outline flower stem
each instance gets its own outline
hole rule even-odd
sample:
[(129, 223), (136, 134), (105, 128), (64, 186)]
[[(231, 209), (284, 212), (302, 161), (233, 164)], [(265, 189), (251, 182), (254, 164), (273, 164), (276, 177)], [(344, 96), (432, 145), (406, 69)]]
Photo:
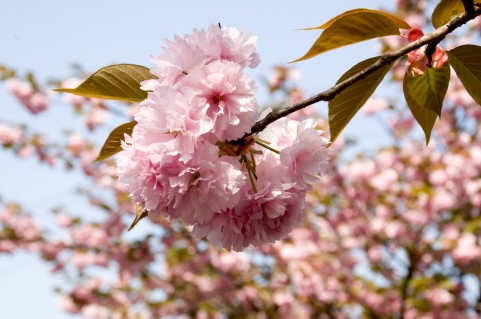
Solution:
[(253, 191), (255, 192), (253, 193), (257, 193), (257, 189), (255, 184), (255, 180), (257, 180), (257, 177), (251, 164), (245, 155), (242, 155), (241, 160), (245, 163), (249, 176), (249, 177)]
[(279, 151), (271, 147), (266, 144), (264, 144), (264, 143), (257, 140), (256, 141), (255, 143), (277, 154), (281, 153)]

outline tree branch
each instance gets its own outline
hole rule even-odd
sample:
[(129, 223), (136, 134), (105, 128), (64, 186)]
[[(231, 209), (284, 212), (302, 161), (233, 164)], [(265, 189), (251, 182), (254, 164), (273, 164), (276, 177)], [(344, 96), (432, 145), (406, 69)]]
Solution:
[(439, 27), (431, 33), (426, 35), (419, 39), (397, 50), (382, 56), (378, 60), (368, 67), (347, 79), (324, 91), (284, 109), (270, 112), (265, 118), (255, 123), (250, 132), (240, 139), (232, 143), (236, 143), (248, 136), (261, 132), (270, 124), (277, 120), (301, 109), (321, 101), (331, 101), (337, 95), (347, 88), (368, 75), (414, 50), (428, 44), (437, 44), (447, 35), (464, 24), (478, 16), (481, 15), (481, 7), (477, 7), (472, 6), (472, 12), (467, 11), (460, 16), (455, 18), (443, 26)]
[(406, 302), (408, 295), (408, 291), (409, 285), (411, 281), (413, 278), (416, 268), (416, 257), (414, 256), (414, 252), (408, 250), (409, 261), (409, 265), (408, 267), (406, 276), (403, 281), (401, 287), (401, 305), (399, 318), (404, 319), (406, 308)]
[(465, 12), (472, 14), (475, 12), (474, 1), (475, 0), (462, 0), (463, 5), (465, 9)]

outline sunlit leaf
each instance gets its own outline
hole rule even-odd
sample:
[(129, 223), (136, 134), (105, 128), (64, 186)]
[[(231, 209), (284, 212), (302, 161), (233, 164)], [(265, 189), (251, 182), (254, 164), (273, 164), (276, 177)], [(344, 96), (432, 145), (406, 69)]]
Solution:
[(297, 62), (311, 58), (325, 52), (344, 46), (383, 36), (394, 35), (400, 35), (399, 28), (410, 28), (408, 24), (401, 20), (391, 15), (379, 11), (364, 9), (357, 9), (334, 18), (317, 28), (326, 28), (308, 52), (302, 57), (292, 62)]
[(409, 76), (408, 80), (410, 92), (413, 98), (419, 104), (435, 112), (439, 116), (441, 115), (442, 105), (445, 96), (448, 88), (450, 77), (450, 68), (448, 62), (441, 68), (427, 68), (425, 74), (420, 76)]
[(110, 133), (101, 150), (99, 155), (95, 161), (99, 161), (108, 158), (122, 150), (121, 141), (124, 140), (124, 134), (131, 135), (134, 127), (138, 123), (134, 121), (133, 122), (129, 122), (121, 125), (117, 127)]
[[(390, 63), (392, 64), (386, 65), (365, 77), (352, 85), (348, 87), (329, 102), (329, 124), (331, 135), (331, 141), (335, 140), (344, 128), (374, 92), (394, 62)], [(363, 61), (357, 64), (345, 73), (338, 81), (339, 83), (370, 66), (381, 57), (375, 57)]]
[(409, 70), (406, 71), (403, 83), (403, 88), (406, 101), (416, 121), (421, 125), (426, 137), (426, 144), (428, 144), (430, 139), (432, 129), (436, 120), (437, 116), (441, 114), (442, 104), (448, 88), (450, 75), (450, 67), (448, 62), (441, 68), (428, 68), (423, 76), (411, 76)]
[(140, 220), (148, 216), (148, 212), (143, 209), (141, 205), (137, 203), (136, 206), (136, 215), (131, 225), (128, 229), (128, 231), (129, 231), (135, 227)]
[(325, 29), (331, 25), (334, 22), (345, 16), (361, 12), (372, 12), (380, 14), (385, 16), (392, 20), (400, 29), (411, 29), (410, 25), (408, 23), (401, 19), (395, 16), (385, 12), (374, 10), (362, 8), (358, 8), (358, 9), (349, 10), (343, 13), (336, 16), (325, 23), (319, 26), (310, 28), (305, 28), (301, 30), (308, 30)]
[(140, 89), (140, 82), (150, 79), (154, 79), (155, 75), (151, 74), (148, 68), (139, 65), (129, 64), (117, 64), (102, 68), (94, 73), (76, 88), (62, 88), (56, 89), (56, 91), (69, 93), (86, 97), (131, 102), (139, 102), (145, 100), (147, 96), (147, 92)]
[[(464, 6), (461, 0), (441, 0), (434, 10), (432, 16), (432, 23), (435, 28), (438, 28), (447, 23), (454, 18), (463, 14), (465, 10), (464, 11)], [(475, 0), (474, 3), (481, 3), (481, 0)]]
[(467, 91), (476, 102), (481, 105), (481, 47), (473, 45), (461, 45), (447, 52), (449, 60), (449, 62), (455, 71)]

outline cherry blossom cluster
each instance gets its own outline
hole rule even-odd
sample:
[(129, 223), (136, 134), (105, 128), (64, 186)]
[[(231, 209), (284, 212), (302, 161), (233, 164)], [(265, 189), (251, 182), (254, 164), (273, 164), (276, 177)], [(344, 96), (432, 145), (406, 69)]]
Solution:
[[(31, 216), (16, 204), (5, 204), (0, 197), (0, 256), (4, 258), (17, 252), (36, 254), (51, 265), (56, 276), (69, 277), (58, 290), (63, 310), (89, 318), (134, 318), (139, 319), (171, 317), (202, 318), (250, 317), (307, 318), (323, 316), (333, 318), (373, 317), (436, 318), (479, 318), (481, 306), (478, 296), (481, 250), (481, 126), (481, 110), (453, 72), (441, 118), (433, 130), (434, 138), (428, 147), (418, 139), (419, 131), (404, 105), (398, 105), (396, 97), (380, 95), (362, 109), (384, 123), (393, 137), (393, 145), (382, 148), (373, 154), (355, 153), (338, 139), (331, 147), (330, 167), (306, 198), (306, 217), (303, 225), (291, 231), (285, 240), (239, 253), (216, 249), (189, 234), (189, 230), (161, 213), (149, 231), (132, 234), (125, 231), (128, 226), (125, 213), (135, 214), (134, 205), (127, 199), (126, 186), (117, 182), (113, 159), (91, 165), (99, 150), (79, 133), (70, 133), (63, 152), (59, 152), (57, 140), (13, 123), (0, 123), (0, 151), (18, 158), (17, 165), (23, 170), (26, 155), (45, 164), (44, 155), (54, 159), (57, 165), (47, 167), (57, 173), (65, 157), (75, 171), (93, 186), (89, 192), (76, 193), (88, 203), (86, 208), (70, 204), (56, 210), (56, 223), (49, 223), (36, 204)], [(410, 25), (424, 26), (426, 19), (424, 13), (426, 2), (419, 0), (398, 1), (398, 15), (408, 15)], [(294, 95), (294, 88), (285, 82), (293, 73), (278, 69), (269, 85), (277, 94), (285, 91), (282, 102)], [(258, 137), (270, 141), (269, 147), (282, 151), (281, 138), (272, 127)], [(278, 158), (255, 144), (248, 148), (264, 152), (255, 155), (258, 177), (263, 157)], [(401, 60), (393, 68), (393, 80), (400, 83), (407, 69)], [(303, 116), (315, 118), (320, 127), (326, 120), (304, 110), (293, 114), (301, 121)], [(471, 27), (473, 37), (480, 32), (479, 18)], [(238, 148), (225, 143), (222, 151), (236, 153)], [(51, 205), (64, 204), (65, 198), (57, 196)], [(261, 180), (255, 183), (258, 194), (263, 190)], [(457, 38), (456, 45), (466, 43), (466, 38)], [(43, 117), (55, 116), (55, 107)], [(1, 273), (8, 277), (10, 266)], [(246, 173), (244, 183), (251, 183)], [(280, 123), (278, 129), (288, 131)], [(78, 103), (67, 102), (76, 108)]]
[(46, 92), (42, 92), (35, 88), (36, 87), (27, 81), (24, 81), (17, 78), (11, 78), (7, 80), (7, 86), (10, 91), (31, 113), (36, 114), (40, 113), (46, 110), (48, 106), (48, 97)]
[(212, 25), (206, 30), (196, 30), (191, 34), (166, 42), (165, 50), (160, 56), (153, 58), (154, 66), (151, 71), (158, 79), (143, 82), (143, 88), (150, 92), (135, 116), (137, 123), (131, 136), (126, 137), (119, 160), (118, 173), (120, 181), (127, 184), (132, 197), (153, 218), (162, 213), (193, 226), (194, 235), (207, 238), (218, 247), (240, 251), (250, 244), (263, 245), (285, 237), (303, 218), (305, 194), (320, 177), (321, 169), (327, 160), (326, 139), (321, 137), (313, 120), (301, 122), (285, 119), (277, 122), (257, 136), (244, 137), (260, 117), (259, 107), (255, 99), (256, 87), (254, 80), (243, 72), (244, 67), (256, 67), (260, 61), (256, 49), (256, 38), (236, 29)]
[[(410, 66), (410, 72), (412, 76), (416, 76), (423, 75), (428, 67), (440, 68), (448, 61), (448, 57), (444, 50), (437, 45), (435, 51), (429, 59), (426, 53), (427, 45), (408, 53), (408, 59), (405, 65)], [(408, 42), (413, 42), (425, 35), (422, 30), (418, 28), (412, 28), (407, 35)]]

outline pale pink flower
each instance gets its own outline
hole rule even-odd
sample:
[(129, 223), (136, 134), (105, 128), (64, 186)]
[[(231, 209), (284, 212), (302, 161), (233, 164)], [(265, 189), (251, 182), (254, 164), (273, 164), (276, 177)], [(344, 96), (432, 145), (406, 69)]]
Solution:
[(442, 237), (443, 239), (448, 241), (457, 242), (460, 236), (460, 231), (458, 227), (454, 224), (446, 224), (442, 229)]
[(405, 21), (411, 26), (413, 27), (413, 29), (422, 27), (422, 26), (426, 25), (426, 17), (423, 15), (415, 13), (410, 13), (405, 17)]
[(185, 39), (175, 35), (174, 42), (165, 40), (166, 47), (164, 47), (164, 51), (160, 56), (152, 58), (152, 62), (156, 65), (150, 71), (159, 78), (158, 80), (148, 81), (143, 83), (143, 86), (153, 89), (151, 84), (158, 85), (174, 85), (191, 72), (194, 68), (199, 67), (205, 64), (205, 54), (199, 49), (195, 43), (190, 42)]
[(468, 181), (467, 181), (465, 185), (464, 186), (466, 191), (473, 206), (480, 207), (481, 207), (481, 179), (476, 180)]
[(481, 248), (477, 242), (477, 238), (473, 234), (469, 233), (464, 233), (458, 241), (456, 246), (452, 253), (452, 257), (455, 262), (459, 264), (464, 265), (468, 264), (473, 261), (481, 259)]
[(436, 306), (442, 306), (453, 302), (454, 300), (454, 296), (445, 289), (438, 287), (436, 287), (423, 292), (423, 296), (431, 303)]
[(6, 83), (7, 87), (14, 95), (20, 99), (28, 98), (34, 94), (35, 92), (32, 87), (32, 86), (23, 81), (20, 80), (16, 78), (9, 78), (11, 79), (7, 79)]
[(307, 190), (311, 189), (314, 184), (320, 180), (321, 171), (327, 166), (327, 161), (329, 158), (327, 150), (328, 140), (319, 135), (323, 132), (317, 131), (315, 120), (306, 120), (300, 123), (295, 121), (295, 125), (287, 125), (290, 129), (294, 130), (295, 137), (291, 145), (285, 148), (280, 151), (280, 159), (285, 173), (289, 176), (289, 180), (295, 183), (295, 187), (299, 189)]
[(383, 230), (387, 237), (392, 239), (401, 238), (406, 235), (407, 229), (405, 224), (401, 222), (396, 220), (391, 220), (383, 229)]
[(481, 145), (472, 145), (472, 147), (471, 148), (467, 150), (469, 154), (470, 160), (473, 164), (480, 168), (481, 168)]
[(232, 208), (238, 202), (239, 192), (244, 183), (244, 176), (241, 171), (239, 162), (232, 158), (226, 157), (219, 159), (217, 154), (218, 148), (206, 142), (201, 146), (193, 159), (185, 163), (180, 160), (180, 155), (173, 156), (162, 152), (146, 152), (129, 145), (125, 144), (123, 154), (119, 160), (118, 169), (119, 180), (127, 184), (135, 201), (141, 203), (146, 210), (154, 215), (163, 211), (175, 218), (182, 218), (187, 224), (204, 223), (210, 220), (215, 212), (220, 212), (228, 208)]
[(77, 268), (82, 269), (88, 267), (92, 265), (105, 265), (108, 261), (106, 257), (102, 258), (103, 257), (99, 256), (93, 252), (89, 251), (83, 251), (77, 250), (72, 253), (72, 254), (70, 262)]
[(243, 68), (248, 66), (252, 68), (256, 67), (260, 62), (259, 56), (256, 52), (256, 45), (257, 37), (248, 34), (235, 28), (221, 28), (218, 24), (213, 24), (206, 30), (194, 30), (193, 35), (186, 36), (187, 40), (192, 43), (195, 43), (204, 53), (208, 63), (217, 60), (225, 60), (234, 62), (238, 64)]
[[(159, 174), (160, 164), (154, 164), (149, 157), (149, 155), (146, 151), (134, 146), (130, 144), (133, 140), (127, 136), (123, 145), (124, 150), (119, 155), (117, 167), (117, 173), (119, 177), (119, 181), (126, 184), (134, 201), (141, 204), (144, 209), (150, 212), (156, 212), (165, 211), (167, 206), (163, 201), (163, 197), (159, 194), (164, 194), (164, 186), (157, 179), (157, 175)], [(171, 171), (171, 176), (177, 176), (179, 169), (177, 163), (177, 159), (171, 156), (164, 158), (165, 173)], [(167, 159), (173, 159), (170, 165), (175, 169), (169, 170), (167, 167)]]
[(397, 137), (401, 137), (403, 136), (412, 130), (415, 123), (414, 117), (410, 116), (408, 117), (395, 117), (391, 118), (388, 120), (389, 124), (393, 129)]
[(224, 248), (228, 250), (241, 251), (245, 249), (249, 244), (244, 227), (244, 219), (236, 214), (235, 209), (228, 209), (225, 211), (215, 215), (207, 224), (201, 225), (195, 225), (191, 233), (198, 238), (207, 237), (210, 243), (220, 248)]
[(376, 170), (376, 163), (372, 160), (368, 159), (363, 161), (354, 161), (350, 163), (345, 167), (341, 167), (341, 173), (347, 178), (355, 180), (360, 180), (372, 178), (370, 177), (375, 174)]
[(221, 212), (227, 209), (232, 208), (238, 203), (240, 195), (240, 190), (245, 183), (245, 177), (241, 171), (240, 163), (234, 158), (227, 156), (220, 159), (216, 157), (218, 152), (217, 148), (206, 143), (200, 148), (199, 153), (203, 153), (186, 164), (176, 177), (169, 177), (170, 191), (174, 193), (172, 202), (169, 206), (169, 211), (172, 216), (181, 217), (184, 222), (188, 224), (203, 224), (209, 221), (215, 213)]
[(71, 133), (70, 135), (69, 133), (67, 145), (70, 151), (74, 156), (79, 157), (84, 150), (86, 149), (87, 145), (87, 143), (83, 136), (80, 135), (76, 133)]
[(93, 304), (89, 304), (82, 308), (82, 314), (86, 317), (90, 319), (101, 319), (105, 318), (109, 316), (110, 312), (107, 308), (97, 305)]
[(278, 291), (274, 293), (273, 297), (272, 297), (275, 304), (279, 306), (292, 306), (295, 300), (292, 294), (285, 291)]
[(147, 99), (143, 102), (139, 112), (135, 115), (135, 119), (138, 123), (134, 129), (135, 144), (141, 145), (151, 148), (162, 148), (165, 154), (173, 156), (180, 155), (181, 160), (185, 162), (191, 159), (200, 136), (212, 130), (213, 122), (211, 118), (204, 116), (207, 107), (202, 100), (194, 97), (190, 99), (184, 95), (169, 87), (165, 86), (161, 86), (150, 92)]
[(37, 114), (46, 110), (48, 106), (47, 99), (46, 95), (42, 93), (38, 92), (27, 82), (22, 81), (16, 78), (11, 78), (7, 80), (7, 87), (31, 113)]
[(393, 188), (396, 184), (394, 183), (398, 180), (399, 176), (398, 172), (395, 170), (390, 168), (386, 168), (377, 174), (372, 177), (370, 182), (373, 187), (382, 192), (388, 191), (388, 190)]
[(376, 263), (380, 262), (382, 260), (383, 256), (382, 250), (381, 249), (379, 245), (375, 245), (375, 246), (370, 247), (367, 252), (367, 255), (370, 261)]
[(241, 251), (250, 244), (259, 245), (271, 243), (284, 237), (303, 219), (303, 214), (305, 194), (294, 189), (288, 184), (283, 184), (272, 159), (268, 158), (259, 164), (256, 171), (259, 178), (256, 184), (257, 192), (253, 191), (248, 182), (244, 188), (244, 195), (234, 209), (230, 209), (215, 215), (209, 223), (204, 225), (195, 225), (193, 234), (198, 237), (207, 236), (210, 242), (219, 247), (223, 247), (229, 250)]
[(22, 141), (24, 137), (23, 138), (23, 133), (20, 127), (16, 126), (14, 127), (6, 125), (7, 124), (0, 123), (0, 144), (3, 145), (10, 145)]
[(430, 172), (429, 176), (429, 180), (432, 184), (436, 186), (440, 186), (444, 184), (448, 181), (449, 177), (444, 168), (438, 168), (440, 169), (436, 169)]
[(429, 214), (426, 212), (415, 210), (408, 210), (402, 214), (403, 219), (405, 220), (409, 223), (415, 225), (426, 225), (430, 220)]
[(104, 124), (108, 119), (110, 115), (109, 111), (104, 107), (101, 105), (96, 105), (94, 104), (90, 110), (85, 116), (84, 120), (85, 120), (86, 125), (90, 131), (94, 131), (98, 126)]
[(381, 111), (388, 109), (389, 105), (389, 103), (385, 98), (379, 97), (374, 97), (369, 99), (363, 107), (362, 109), (363, 109), (364, 114), (370, 116)]
[(65, 295), (61, 297), (60, 302), (60, 308), (70, 313), (77, 313), (79, 310), (78, 306), (75, 304), (70, 296)]
[(291, 231), (303, 221), (304, 217), (305, 193), (297, 191), (293, 189), (289, 191), (281, 191), (278, 189), (270, 189), (261, 193), (256, 193), (250, 201), (240, 201), (238, 208), (242, 215), (249, 215), (250, 230), (247, 234), (250, 243), (256, 246), (272, 243), (285, 237)]
[(48, 105), (47, 97), (43, 94), (37, 92), (33, 94), (28, 102), (24, 102), (24, 104), (29, 110), (31, 113), (36, 114), (44, 111), (47, 109)]
[(71, 238), (75, 244), (88, 246), (95, 247), (100, 247), (105, 246), (109, 243), (109, 238), (107, 234), (104, 230), (99, 227), (87, 224), (84, 224), (71, 230)]
[[(408, 61), (406, 62), (406, 66), (410, 66), (409, 71), (412, 76), (416, 76), (423, 75), (426, 71), (429, 66), (428, 58), (425, 53), (427, 46), (422, 47), (412, 51), (408, 54)], [(432, 55), (431, 66), (435, 68), (440, 68), (448, 61), (448, 57), (444, 50), (437, 46), (435, 51)], [(409, 41), (412, 42), (417, 40), (425, 34), (418, 28), (414, 28), (409, 31), (407, 36)]]
[(227, 253), (224, 251), (211, 251), (211, 261), (213, 265), (217, 268), (222, 270), (226, 272), (231, 271), (235, 271), (246, 272), (250, 269), (250, 264), (249, 257), (244, 253), (231, 252)]
[(237, 64), (233, 62), (221, 61), (216, 61), (194, 71), (185, 79), (186, 83), (182, 90), (184, 94), (197, 96), (204, 99), (208, 107), (205, 111), (206, 116), (214, 121), (214, 128), (212, 132), (218, 140), (233, 140), (241, 137), (249, 131), (259, 117), (257, 103), (254, 97), (256, 90), (255, 82), (248, 76), (243, 73), (241, 67)]
[(448, 210), (454, 208), (457, 204), (459, 200), (453, 193), (443, 188), (437, 188), (432, 196), (432, 204), (433, 208), (440, 211), (441, 210)]

